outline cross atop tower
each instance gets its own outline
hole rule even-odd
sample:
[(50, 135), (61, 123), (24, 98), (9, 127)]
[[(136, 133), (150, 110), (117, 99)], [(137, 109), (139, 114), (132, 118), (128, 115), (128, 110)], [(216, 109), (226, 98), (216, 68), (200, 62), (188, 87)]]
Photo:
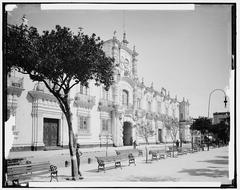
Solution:
[(122, 43), (127, 46), (128, 42), (129, 43), (126, 38), (126, 32), (124, 32), (123, 35), (123, 39)]
[(22, 20), (23, 27), (24, 26), (28, 26), (28, 18), (27, 20), (26, 15), (23, 15)]

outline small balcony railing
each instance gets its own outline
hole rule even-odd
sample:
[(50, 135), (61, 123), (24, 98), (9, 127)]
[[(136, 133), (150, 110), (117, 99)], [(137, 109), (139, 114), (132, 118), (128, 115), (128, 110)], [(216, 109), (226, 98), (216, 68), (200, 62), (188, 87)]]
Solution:
[(17, 95), (19, 97), (24, 89), (23, 88), (23, 82), (24, 78), (17, 77), (11, 76), (7, 78), (7, 93), (13, 95)]
[(146, 119), (152, 120), (155, 119), (156, 114), (154, 112), (148, 111), (146, 114)]
[(139, 118), (141, 118), (145, 116), (146, 112), (145, 110), (141, 109), (137, 109), (136, 112), (136, 116)]
[(114, 110), (114, 102), (109, 100), (103, 99), (101, 99), (100, 98), (98, 107), (99, 111), (110, 112)]
[(8, 76), (7, 83), (8, 87), (23, 88), (23, 79), (25, 78), (21, 77), (23, 78), (11, 76), (9, 78)]
[(133, 105), (131, 104), (127, 104), (129, 105), (123, 105), (124, 111), (125, 109), (125, 114), (128, 115), (132, 115), (134, 110)]
[(95, 96), (92, 96), (83, 94), (77, 93), (74, 99), (74, 102), (76, 106), (89, 109), (93, 109), (92, 108), (95, 104)]

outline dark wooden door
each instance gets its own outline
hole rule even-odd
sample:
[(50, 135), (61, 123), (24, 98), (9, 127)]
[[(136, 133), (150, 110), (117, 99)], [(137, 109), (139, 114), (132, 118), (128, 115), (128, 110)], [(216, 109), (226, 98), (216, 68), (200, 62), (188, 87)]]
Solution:
[(44, 118), (44, 128), (43, 132), (44, 134), (43, 139), (45, 146), (57, 146), (58, 142), (58, 130), (59, 126), (58, 123), (59, 123), (57, 119), (54, 119)]
[(123, 145), (126, 146), (132, 145), (132, 128), (130, 123), (126, 122), (125, 121), (123, 128)]
[(162, 142), (162, 130), (160, 129), (158, 129), (158, 138), (159, 142)]

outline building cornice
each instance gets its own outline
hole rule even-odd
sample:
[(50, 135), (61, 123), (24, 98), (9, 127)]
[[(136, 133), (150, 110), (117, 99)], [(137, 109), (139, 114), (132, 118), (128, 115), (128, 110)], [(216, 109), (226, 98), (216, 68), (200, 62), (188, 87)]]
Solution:
[(30, 96), (36, 99), (45, 99), (51, 101), (57, 101), (57, 100), (53, 95), (46, 93), (45, 93), (41, 91), (37, 91), (33, 90), (28, 92), (30, 95)]

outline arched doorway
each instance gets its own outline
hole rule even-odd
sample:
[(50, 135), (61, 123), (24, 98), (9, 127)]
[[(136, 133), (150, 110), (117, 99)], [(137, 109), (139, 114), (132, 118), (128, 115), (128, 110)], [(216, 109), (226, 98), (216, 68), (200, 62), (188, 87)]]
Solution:
[(44, 118), (43, 135), (43, 141), (45, 145), (45, 146), (49, 147), (56, 146), (58, 145), (59, 127), (59, 121), (58, 119)]
[(132, 124), (129, 122), (124, 122), (123, 129), (123, 144), (124, 146), (128, 146), (132, 145), (133, 140), (132, 133)]
[(162, 142), (162, 129), (158, 129), (158, 140), (161, 144)]

